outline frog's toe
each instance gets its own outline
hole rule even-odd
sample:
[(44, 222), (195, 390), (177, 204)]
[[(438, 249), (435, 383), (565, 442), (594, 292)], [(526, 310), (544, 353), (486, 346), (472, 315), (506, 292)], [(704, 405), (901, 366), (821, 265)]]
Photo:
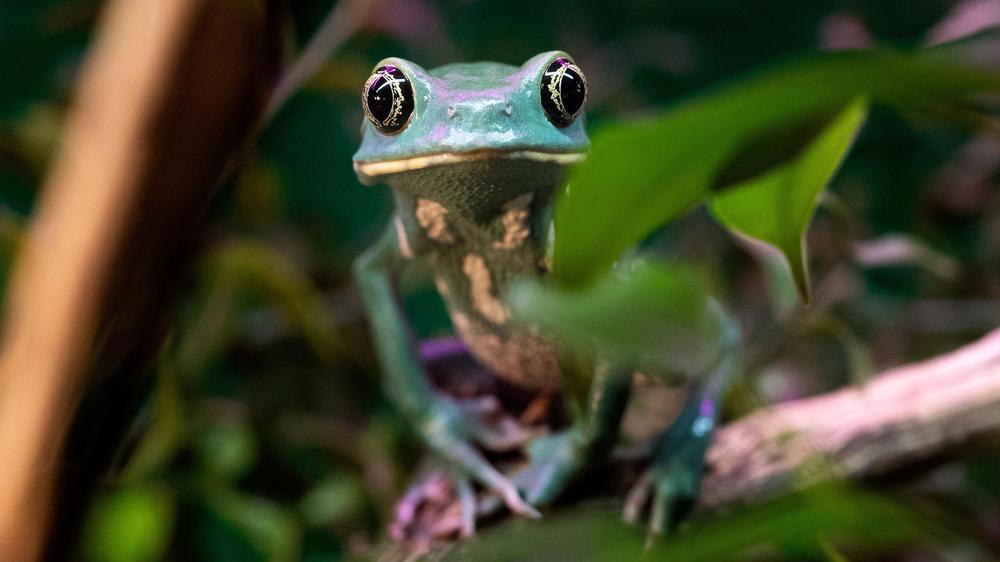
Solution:
[(464, 411), (471, 415), (482, 417), (495, 415), (500, 413), (502, 406), (498, 398), (490, 395), (484, 395), (471, 398), (459, 399), (454, 399), (455, 404), (459, 406)]
[(522, 498), (517, 488), (509, 478), (497, 470), (476, 446), (485, 444), (506, 445), (513, 441), (524, 439), (522, 435), (507, 435), (487, 424), (479, 417), (455, 401), (442, 398), (436, 402), (429, 415), (418, 429), (437, 457), (448, 465), (457, 476), (471, 479), (499, 497), (512, 513), (530, 517), (540, 517), (538, 511)]
[(397, 542), (428, 543), (460, 537), (469, 537), (475, 534), (477, 517), (481, 514), (471, 479), (449, 469), (439, 468), (426, 472), (411, 485), (395, 506), (394, 519), (388, 528), (390, 537)]
[[(444, 538), (452, 535), (460, 526), (460, 522), (453, 517), (442, 516), (453, 502), (456, 485), (448, 472), (442, 469), (435, 469), (425, 473), (414, 482), (397, 502), (394, 511), (394, 518), (389, 527), (389, 534), (392, 539), (398, 541), (412, 541), (431, 538)], [(426, 518), (435, 521), (433, 526), (425, 524)]]
[(554, 501), (557, 497), (581, 471), (585, 462), (584, 455), (571, 431), (539, 437), (531, 442), (528, 449), (529, 463), (514, 476), (514, 482), (530, 503), (537, 505), (543, 505)]
[(677, 525), (688, 516), (695, 504), (699, 491), (701, 467), (689, 466), (682, 462), (672, 462), (662, 466), (654, 466), (644, 473), (629, 492), (626, 498), (622, 517), (626, 522), (634, 524), (639, 523), (648, 505), (649, 511), (648, 536), (650, 540), (676, 529)]
[(494, 423), (477, 427), (474, 431), (475, 440), (486, 449), (495, 452), (503, 452), (515, 450), (523, 447), (540, 434), (540, 430), (525, 426), (511, 416), (503, 416)]

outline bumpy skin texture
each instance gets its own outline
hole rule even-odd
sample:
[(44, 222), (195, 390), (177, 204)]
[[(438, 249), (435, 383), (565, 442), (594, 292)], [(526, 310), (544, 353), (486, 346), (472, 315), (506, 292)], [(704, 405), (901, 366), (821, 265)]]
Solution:
[[(519, 68), (490, 62), (451, 64), (428, 72), (408, 61), (392, 57), (378, 64), (400, 67), (410, 79), (415, 98), (414, 111), (407, 126), (397, 135), (380, 134), (369, 121), (364, 124), (362, 143), (353, 160), (362, 180), (386, 182), (395, 192), (399, 244), (406, 258), (423, 260), (431, 267), (456, 329), (474, 356), (513, 384), (531, 389), (556, 390), (560, 383), (559, 361), (554, 346), (533, 328), (512, 327), (500, 296), (512, 281), (547, 273), (546, 240), (550, 228), (549, 203), (564, 170), (563, 160), (578, 158), (589, 145), (581, 117), (565, 128), (552, 125), (542, 109), (539, 88), (542, 72), (557, 57), (569, 57), (563, 52), (538, 54)], [(456, 156), (457, 162), (373, 176), (365, 172), (377, 164), (408, 162), (423, 167), (420, 159), (444, 154)]]
[(376, 66), (389, 64), (398, 66), (411, 78), (415, 100), (415, 108), (409, 124), (398, 134), (390, 136), (379, 134), (369, 122), (364, 123), (362, 144), (354, 156), (354, 163), (388, 161), (423, 155), (445, 153), (469, 153), (483, 150), (508, 152), (530, 150), (551, 153), (579, 153), (589, 147), (582, 117), (564, 128), (552, 126), (541, 107), (539, 86), (542, 73), (548, 64), (557, 57), (569, 57), (565, 52), (553, 51), (535, 56), (520, 67), (490, 62), (464, 63), (447, 65), (428, 72), (416, 64), (399, 58), (386, 58)]
[[(416, 259), (428, 264), (460, 337), (479, 361), (513, 384), (530, 390), (557, 391), (561, 380), (560, 357), (554, 344), (535, 328), (513, 323), (500, 296), (513, 281), (548, 274), (552, 198), (567, 164), (581, 159), (589, 146), (582, 115), (566, 127), (558, 127), (547, 118), (542, 107), (540, 85), (546, 67), (567, 53), (555, 51), (537, 55), (519, 67), (493, 63), (452, 64), (428, 72), (407, 60), (391, 58), (378, 63), (403, 69), (414, 91), (414, 109), (405, 128), (394, 134), (382, 134), (366, 120), (361, 145), (354, 157), (354, 167), (363, 183), (386, 182), (393, 190), (397, 212), (380, 240), (355, 263), (355, 276), (369, 315), (388, 393), (437, 457), (444, 460), (469, 511), (463, 532), (470, 532), (475, 519), (475, 503), (469, 499), (471, 478), (499, 496), (514, 513), (537, 515), (531, 505), (552, 501), (578, 473), (607, 453), (614, 443), (629, 392), (630, 368), (597, 361), (588, 403), (570, 429), (538, 439), (527, 445), (529, 465), (511, 480), (494, 469), (474, 445), (489, 448), (510, 447), (516, 440), (483, 426), (475, 412), (434, 391), (426, 379), (394, 288), (397, 273)], [(729, 368), (695, 395), (712, 408), (696, 407), (694, 416), (669, 435), (669, 450), (695, 451), (679, 464), (667, 458), (651, 467), (648, 482), (655, 484), (654, 520), (672, 498), (692, 494), (690, 482), (698, 480), (702, 454), (715, 422), (714, 402), (721, 394)], [(640, 512), (647, 496), (642, 490), (633, 495), (631, 512)], [(673, 481), (689, 483), (679, 488)]]

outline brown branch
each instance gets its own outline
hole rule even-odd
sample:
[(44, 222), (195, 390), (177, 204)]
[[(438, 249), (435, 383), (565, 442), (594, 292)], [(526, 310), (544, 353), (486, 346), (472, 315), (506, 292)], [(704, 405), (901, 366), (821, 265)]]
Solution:
[[(65, 473), (60, 460), (84, 387), (93, 377), (111, 381), (111, 386), (132, 384), (163, 338), (166, 313), (190, 261), (206, 207), (219, 182), (259, 120), (277, 70), (277, 0), (117, 0), (109, 3), (82, 76), (59, 156), (45, 184), (39, 207), (11, 280), (3, 329), (0, 389), (0, 558), (10, 561), (38, 559), (57, 487), (86, 489), (88, 483)], [(97, 432), (87, 437), (107, 438)]]
[(781, 404), (756, 412), (721, 429), (708, 453), (709, 472), (703, 481), (700, 508), (709, 510), (765, 500), (818, 480), (840, 477), (854, 478), (875, 476), (935, 457), (977, 441), (1000, 437), (1000, 330), (996, 330), (974, 343), (947, 354), (929, 360), (889, 370), (862, 387), (851, 387), (816, 397)]
[[(974, 343), (939, 357), (886, 371), (862, 387), (851, 387), (811, 398), (779, 404), (754, 413), (721, 428), (707, 454), (708, 470), (702, 482), (698, 510), (710, 515), (745, 505), (763, 502), (826, 479), (875, 477), (916, 465), (926, 467), (926, 461), (946, 458), (947, 454), (981, 441), (995, 443), (1000, 439), (1000, 328)], [(434, 505), (418, 522), (420, 540), (393, 544), (378, 554), (381, 562), (410, 560), (430, 547), (440, 557), (454, 549), (454, 543), (431, 541), (441, 513), (457, 514), (457, 499), (445, 495), (442, 505)], [(592, 475), (583, 493), (573, 494), (573, 503), (622, 493), (638, 475), (647, 458), (622, 451), (607, 468)], [(480, 506), (489, 516), (501, 508), (503, 503), (492, 497)], [(456, 369), (463, 368), (460, 353), (452, 358)]]

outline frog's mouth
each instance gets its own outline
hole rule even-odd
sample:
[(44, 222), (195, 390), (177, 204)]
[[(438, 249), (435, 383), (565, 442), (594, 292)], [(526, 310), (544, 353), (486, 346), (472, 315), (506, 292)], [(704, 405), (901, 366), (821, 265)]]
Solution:
[(586, 152), (568, 152), (560, 153), (526, 150), (507, 151), (491, 150), (481, 150), (472, 152), (449, 152), (416, 156), (402, 159), (368, 162), (354, 161), (353, 166), (357, 174), (362, 178), (370, 181), (380, 176), (388, 175), (434, 167), (488, 160), (503, 159), (528, 160), (559, 165), (569, 165), (583, 161), (586, 157)]

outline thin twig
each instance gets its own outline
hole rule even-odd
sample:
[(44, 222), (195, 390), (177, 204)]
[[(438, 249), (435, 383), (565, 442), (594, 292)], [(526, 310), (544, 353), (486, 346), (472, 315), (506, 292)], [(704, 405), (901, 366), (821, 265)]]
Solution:
[(286, 71), (277, 85), (265, 111), (264, 122), (268, 122), (294, 92), (311, 78), (323, 65), (330, 56), (344, 43), (359, 30), (366, 20), (372, 0), (338, 0), (292, 66)]

